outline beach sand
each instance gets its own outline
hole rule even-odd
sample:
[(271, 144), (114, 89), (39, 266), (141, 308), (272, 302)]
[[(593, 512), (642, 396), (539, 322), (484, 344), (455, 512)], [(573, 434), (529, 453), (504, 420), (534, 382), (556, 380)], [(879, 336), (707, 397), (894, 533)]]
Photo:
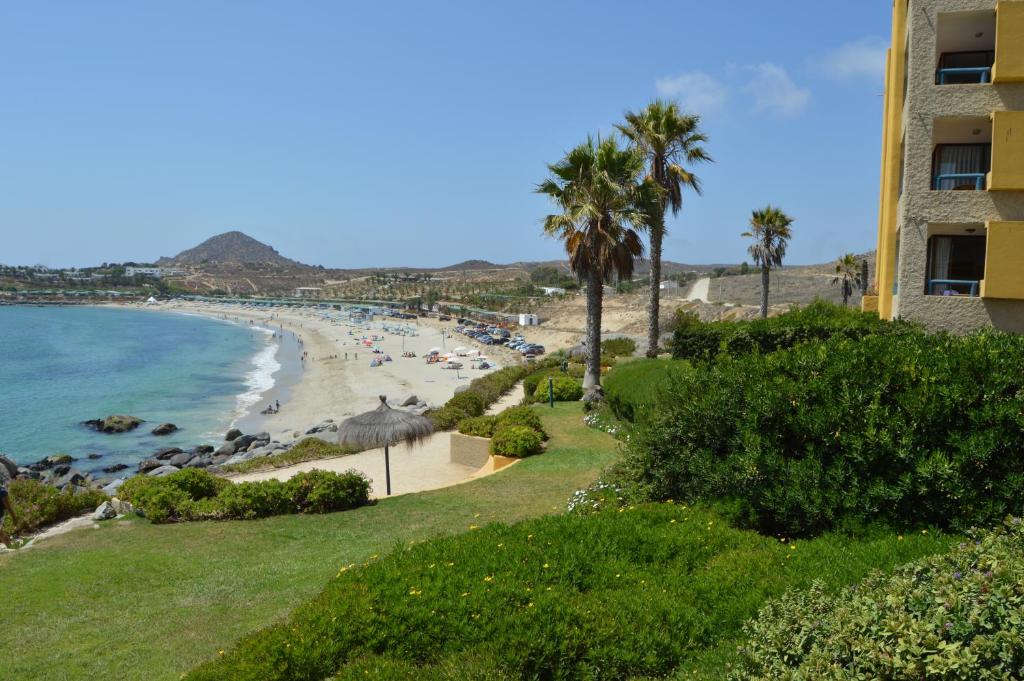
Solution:
[[(500, 368), (521, 360), (509, 351), (480, 345), (450, 330), (455, 324), (423, 319), (412, 321), (379, 318), (366, 327), (325, 319), (322, 310), (314, 308), (254, 308), (236, 305), (180, 301), (145, 306), (154, 310), (199, 314), (228, 319), (245, 324), (249, 322), (301, 339), (301, 347), (288, 336), (283, 344), (286, 349), (293, 348), (296, 354), (307, 353), (308, 358), (300, 364), (298, 380), (279, 384), (262, 394), (255, 406), (257, 412), (276, 400), (281, 400), (281, 412), (271, 415), (249, 415), (238, 420), (245, 432), (267, 431), (275, 440), (287, 441), (328, 418), (337, 421), (376, 408), (380, 395), (386, 395), (391, 405), (398, 408), (412, 394), (432, 407), (443, 405), (461, 387), (492, 370), (471, 369), (470, 360), (463, 358), (464, 369), (458, 371), (445, 369), (439, 364), (427, 364), (425, 358), (430, 349), (438, 348), (445, 352), (461, 347), (480, 350)], [(381, 330), (384, 324), (391, 326), (405, 325), (414, 328), (419, 335), (403, 336)], [(392, 360), (378, 367), (372, 367), (374, 347), (391, 356)], [(371, 347), (364, 346), (362, 338), (383, 337)], [(416, 358), (402, 358), (403, 351), (415, 352)]]

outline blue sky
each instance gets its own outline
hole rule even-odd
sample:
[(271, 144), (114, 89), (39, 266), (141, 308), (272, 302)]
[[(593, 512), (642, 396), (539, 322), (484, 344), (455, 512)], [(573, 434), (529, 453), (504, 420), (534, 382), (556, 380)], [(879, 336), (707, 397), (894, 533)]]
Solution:
[(592, 133), (608, 133), (626, 109), (637, 109), (656, 96), (670, 96), (702, 116), (716, 163), (699, 169), (706, 194), (688, 197), (666, 243), (665, 258), (690, 263), (741, 262), (746, 246), (741, 236), (751, 209), (774, 202), (796, 218), (789, 263), (820, 262), (875, 246), (884, 52), (891, 8), (887, 0), (690, 1), (404, 2), (58, 2), (36, 1), (0, 5), (0, 262), (60, 266), (155, 258), (176, 253), (222, 231), (236, 228), (273, 245), (285, 256), (323, 266), (441, 266), (472, 257), (502, 262), (562, 257), (559, 245), (541, 235), (540, 222), (550, 207), (531, 190), (563, 152)]

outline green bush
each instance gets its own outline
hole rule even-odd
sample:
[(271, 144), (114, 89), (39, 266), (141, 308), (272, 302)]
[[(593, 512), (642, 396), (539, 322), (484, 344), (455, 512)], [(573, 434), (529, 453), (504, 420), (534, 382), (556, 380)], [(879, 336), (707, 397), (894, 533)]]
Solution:
[(601, 342), (601, 348), (602, 356), (613, 357), (628, 357), (633, 355), (636, 351), (636, 342), (629, 338), (615, 338), (605, 340)]
[(135, 476), (126, 481), (119, 490), (121, 497), (133, 503), (151, 522), (158, 523), (211, 519), (252, 519), (292, 513), (323, 513), (354, 508), (368, 503), (370, 482), (361, 474), (351, 470), (342, 474), (316, 470), (298, 474), (286, 482), (271, 480), (233, 484), (202, 469), (187, 469), (162, 477)]
[[(581, 399), (583, 395), (583, 390), (580, 382), (570, 377), (563, 375), (554, 375), (551, 386), (555, 402), (574, 401)], [(549, 394), (549, 387), (547, 379), (538, 383), (533, 393), (533, 400), (537, 402), (547, 402)]]
[(425, 417), (432, 421), (435, 431), (445, 431), (450, 430), (456, 427), (459, 422), (471, 417), (468, 413), (461, 409), (446, 405), (436, 410), (425, 412)]
[(493, 416), (483, 416), (472, 418), (464, 419), (458, 423), (458, 432), (465, 435), (488, 438), (493, 437), (497, 424), (497, 417)]
[(541, 434), (529, 427), (514, 425), (508, 425), (498, 430), (490, 441), (490, 453), (494, 455), (523, 458), (539, 454), (543, 449), (543, 440)]
[(499, 430), (509, 426), (525, 426), (535, 431), (541, 436), (543, 440), (547, 440), (548, 436), (543, 426), (542, 420), (535, 410), (527, 406), (510, 407), (496, 417), (496, 429)]
[(455, 395), (446, 403), (446, 407), (462, 411), (471, 417), (477, 417), (482, 415), (486, 409), (485, 401), (480, 395), (468, 390)]
[(523, 384), (524, 394), (529, 402), (533, 402), (533, 397), (539, 387), (542, 383), (546, 386), (548, 377), (556, 377), (562, 375), (559, 371), (547, 368), (532, 373), (523, 379)]
[(723, 500), (732, 506), (740, 523), (771, 534), (808, 535), (828, 528), (885, 522), (903, 526), (934, 526), (957, 529), (990, 524), (1008, 514), (1021, 512), (1024, 497), (1024, 336), (984, 333), (963, 337), (910, 333), (810, 341), (767, 355), (720, 356), (716, 363), (702, 364), (673, 376), (657, 408), (649, 410), (633, 435), (617, 481), (635, 486), (648, 499)]
[(642, 359), (626, 363), (609, 372), (602, 383), (608, 405), (618, 418), (627, 421), (634, 421), (642, 410), (659, 404), (664, 398), (664, 392), (673, 376), (677, 373), (689, 370), (689, 363), (685, 361), (657, 359)]
[(749, 640), (743, 648), (742, 664), (732, 678), (738, 681), (781, 679), (1019, 679), (1024, 668), (1024, 641), (1021, 637), (1024, 601), (1024, 534), (1020, 519), (1013, 519), (994, 532), (983, 533), (948, 553), (909, 564), (890, 576), (877, 573), (855, 587), (834, 595), (819, 581), (807, 591), (791, 593), (761, 609), (757, 618), (745, 627)]
[(902, 334), (914, 330), (914, 326), (904, 323), (883, 321), (874, 313), (868, 313), (823, 301), (816, 301), (806, 307), (772, 318), (738, 322), (688, 323), (678, 326), (673, 335), (673, 356), (677, 359), (710, 359), (721, 353), (736, 355), (758, 352), (765, 353), (787, 348), (808, 340), (824, 340), (837, 336), (854, 339), (872, 335)]
[(949, 547), (949, 540), (931, 534), (855, 541), (833, 536), (800, 543), (795, 551), (776, 540), (731, 528), (713, 514), (672, 504), (658, 504), (588, 515), (553, 515), (510, 526), (494, 524), (456, 536), (444, 536), (400, 548), (381, 559), (343, 567), (320, 594), (298, 607), (288, 619), (252, 634), (187, 676), (190, 681), (340, 679), (592, 679), (663, 678), (712, 649), (734, 654), (744, 625), (768, 599), (821, 579), (833, 588), (858, 581), (874, 568), (885, 569)]
[(3, 521), (3, 529), (12, 536), (22, 535), (37, 531), (42, 528), (92, 511), (107, 499), (106, 495), (96, 490), (83, 489), (76, 492), (68, 487), (63, 491), (35, 480), (20, 478), (10, 481), (8, 488), (10, 499), (18, 518), (18, 523), (14, 522), (9, 514), (5, 514)]

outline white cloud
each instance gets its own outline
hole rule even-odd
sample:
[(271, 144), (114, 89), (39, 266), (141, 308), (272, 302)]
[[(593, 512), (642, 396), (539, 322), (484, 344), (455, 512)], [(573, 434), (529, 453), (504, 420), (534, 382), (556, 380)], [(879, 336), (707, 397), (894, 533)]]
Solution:
[(657, 90), (660, 95), (678, 100), (684, 111), (703, 115), (720, 110), (723, 106), (727, 98), (727, 90), (723, 85), (711, 76), (703, 72), (696, 71), (681, 74), (677, 76), (658, 79), (655, 84)]
[(818, 64), (818, 69), (827, 76), (838, 79), (846, 79), (863, 77), (879, 81), (884, 75), (888, 44), (885, 40), (875, 37), (868, 37), (860, 40), (847, 43), (826, 55)]
[(797, 85), (782, 67), (769, 63), (747, 67), (753, 74), (751, 79), (743, 89), (754, 97), (755, 111), (772, 113), (782, 116), (795, 116), (802, 112), (810, 98), (810, 91)]

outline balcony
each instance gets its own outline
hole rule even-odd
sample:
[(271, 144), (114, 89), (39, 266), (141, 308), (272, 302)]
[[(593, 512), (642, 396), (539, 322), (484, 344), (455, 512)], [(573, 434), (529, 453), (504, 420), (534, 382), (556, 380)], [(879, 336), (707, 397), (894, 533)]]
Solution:
[(986, 246), (984, 279), (981, 284), (980, 292), (981, 298), (1011, 300), (1024, 300), (1024, 268), (1020, 266), (1021, 253), (1024, 253), (1024, 222), (991, 222), (986, 225)]
[(936, 35), (936, 72), (935, 81), (937, 85), (986, 84), (993, 82), (993, 69), (996, 59), (996, 13), (991, 11), (939, 13)]
[(987, 176), (992, 167), (992, 126), (990, 120), (983, 118), (957, 118), (953, 119), (939, 119), (935, 121), (933, 134), (934, 146), (932, 166), (932, 190), (956, 190), (983, 191), (987, 189)]
[(968, 52), (946, 53), (941, 55), (939, 61), (939, 67), (936, 73), (936, 84), (941, 85), (966, 84), (987, 84), (992, 82), (992, 69), (995, 57), (994, 51), (981, 51), (979, 52)]
[(1017, 83), (1024, 82), (1024, 41), (1020, 40), (1024, 32), (1024, 2), (1001, 0), (997, 3), (996, 18), (996, 34), (995, 45), (996, 57), (992, 77), (993, 83)]
[(929, 296), (958, 296), (977, 297), (981, 295), (982, 281), (985, 277), (986, 253), (986, 239), (984, 228), (980, 226), (946, 225), (930, 225), (927, 254), (928, 259), (926, 268), (927, 276), (925, 294)]

